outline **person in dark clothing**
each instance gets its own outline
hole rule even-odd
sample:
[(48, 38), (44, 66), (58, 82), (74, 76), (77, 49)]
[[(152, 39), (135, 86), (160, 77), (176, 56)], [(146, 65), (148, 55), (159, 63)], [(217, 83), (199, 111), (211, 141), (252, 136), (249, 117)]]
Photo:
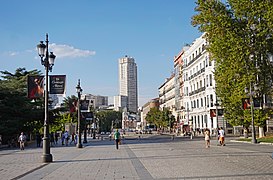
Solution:
[(51, 132), (50, 137), (50, 145), (53, 146), (55, 141), (54, 140), (54, 134), (55, 133)]
[(36, 141), (37, 147), (40, 147), (41, 145), (42, 137), (41, 139), (41, 135), (38, 131), (36, 134)]
[(58, 144), (58, 141), (59, 135), (56, 131), (55, 133), (55, 144)]

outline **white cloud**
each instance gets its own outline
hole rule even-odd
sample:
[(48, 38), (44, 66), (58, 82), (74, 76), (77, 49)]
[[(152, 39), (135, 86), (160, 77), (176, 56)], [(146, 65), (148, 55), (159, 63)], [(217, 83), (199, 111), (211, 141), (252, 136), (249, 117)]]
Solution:
[(19, 54), (18, 52), (9, 52), (9, 56), (15, 56)]
[(69, 58), (82, 57), (87, 57), (95, 55), (95, 51), (85, 50), (77, 49), (72, 46), (66, 45), (58, 45), (54, 43), (49, 45), (50, 51), (52, 51), (58, 58), (71, 57)]

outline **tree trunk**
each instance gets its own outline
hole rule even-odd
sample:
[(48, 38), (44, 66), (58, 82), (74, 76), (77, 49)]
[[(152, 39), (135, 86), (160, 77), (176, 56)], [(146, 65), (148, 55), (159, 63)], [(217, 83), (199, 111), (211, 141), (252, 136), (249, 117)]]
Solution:
[(264, 128), (263, 127), (259, 127), (259, 138), (264, 137)]

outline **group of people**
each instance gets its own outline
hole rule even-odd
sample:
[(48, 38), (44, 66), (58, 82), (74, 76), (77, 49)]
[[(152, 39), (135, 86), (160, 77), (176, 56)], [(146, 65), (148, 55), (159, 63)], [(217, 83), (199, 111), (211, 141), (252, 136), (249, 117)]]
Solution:
[[(225, 146), (225, 132), (221, 126), (220, 129), (217, 129), (218, 141), (220, 146)], [(209, 129), (205, 129), (204, 133), (205, 139), (205, 144), (206, 148), (209, 148), (210, 146), (210, 142), (211, 136), (210, 131)]]
[[(73, 132), (70, 136), (68, 132), (69, 131), (66, 131), (62, 133), (61, 136), (60, 135), (58, 132), (52, 132), (49, 134), (50, 144), (52, 146), (57, 145), (59, 141), (59, 140), (61, 137), (61, 144), (64, 145), (68, 146), (69, 142), (69, 139), (70, 141), (70, 146), (72, 143), (75, 144), (77, 143), (77, 135), (74, 133)], [(36, 134), (36, 141), (37, 147), (41, 147), (42, 136), (38, 131)], [(70, 139), (71, 138), (71, 141)]]

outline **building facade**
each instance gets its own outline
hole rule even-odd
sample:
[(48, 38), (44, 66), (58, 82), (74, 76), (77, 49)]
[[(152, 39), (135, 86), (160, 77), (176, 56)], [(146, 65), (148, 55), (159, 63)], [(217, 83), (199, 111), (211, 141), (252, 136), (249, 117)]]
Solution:
[(142, 130), (146, 130), (147, 126), (149, 125), (146, 120), (146, 117), (151, 108), (159, 108), (159, 98), (155, 98), (151, 100), (142, 106), (141, 113), (141, 128)]
[(127, 98), (127, 104), (126, 106), (128, 111), (137, 113), (138, 107), (138, 95), (137, 76), (137, 66), (135, 62), (134, 58), (126, 56), (124, 57), (119, 59), (119, 96), (126, 96)]
[(95, 109), (99, 109), (101, 107), (107, 107), (108, 105), (108, 97), (106, 96), (95, 95), (89, 94), (82, 94), (81, 97), (81, 99), (88, 100), (89, 100), (88, 109), (92, 108), (91, 107)]
[(184, 65), (183, 56), (184, 52), (190, 47), (186, 46), (182, 48), (182, 49), (178, 54), (178, 55), (174, 57), (174, 76), (175, 100), (175, 104), (176, 118), (175, 116), (176, 124), (176, 128), (180, 130), (181, 131), (183, 127), (183, 125), (187, 125), (187, 122), (184, 121), (184, 90), (183, 71), (183, 63)]
[(206, 50), (207, 41), (201, 36), (194, 41), (188, 49), (184, 52), (183, 57), (183, 75), (184, 87), (183, 92), (184, 122), (189, 124), (192, 131), (197, 132), (202, 132), (205, 128), (209, 128), (214, 133), (217, 127), (221, 126), (220, 121), (221, 117), (216, 117), (216, 113), (217, 108), (220, 109), (220, 107), (216, 106), (216, 100), (215, 83), (213, 71), (214, 69), (214, 61), (210, 59), (209, 53)]
[(176, 118), (175, 103), (175, 74), (172, 74), (169, 79), (168, 77), (165, 82), (158, 88), (159, 92), (159, 102), (160, 110), (164, 110), (162, 109), (167, 108), (172, 112), (172, 116), (173, 114)]

